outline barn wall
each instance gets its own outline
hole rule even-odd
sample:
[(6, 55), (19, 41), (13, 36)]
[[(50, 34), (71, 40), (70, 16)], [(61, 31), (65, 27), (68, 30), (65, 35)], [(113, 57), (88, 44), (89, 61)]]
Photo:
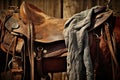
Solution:
[(26, 0), (26, 1), (36, 5), (38, 7), (46, 13), (51, 16), (57, 17), (61, 17), (61, 0)]
[[(102, 5), (106, 5), (108, 0), (0, 0), (0, 10), (4, 9), (8, 9), (9, 6), (20, 6), (20, 4), (24, 1), (25, 1), (29, 2), (33, 4), (42, 10), (47, 14), (51, 16), (57, 17), (60, 18), (66, 18), (70, 17), (74, 14), (86, 9), (93, 7), (91, 6)], [(119, 3), (120, 5), (120, 0), (111, 0), (110, 7), (110, 8), (114, 10), (114, 14), (116, 15), (120, 15), (120, 7)]]

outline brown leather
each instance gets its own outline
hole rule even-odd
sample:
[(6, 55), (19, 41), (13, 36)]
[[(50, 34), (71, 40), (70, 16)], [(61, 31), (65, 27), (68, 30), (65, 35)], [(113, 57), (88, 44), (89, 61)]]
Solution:
[(113, 13), (112, 9), (111, 11), (110, 9), (109, 11), (101, 13), (100, 14), (96, 16), (96, 19), (94, 27), (95, 28), (107, 20)]
[[(11, 32), (6, 31), (2, 42), (1, 41), (0, 47), (3, 51), (7, 53), (8, 52), (10, 53), (8, 54), (13, 54), (13, 50), (14, 46), (13, 41), (14, 43), (14, 38), (15, 36), (10, 33)], [(24, 43), (25, 44), (23, 39), (22, 38), (18, 38), (17, 40), (16, 47), (15, 51), (18, 53), (21, 53)]]
[[(20, 13), (21, 19), (25, 22), (23, 23), (27, 23), (29, 20), (35, 24), (40, 24), (44, 22), (45, 20), (46, 19), (51, 18), (42, 11), (33, 5), (26, 2), (23, 2), (20, 7)], [(32, 16), (31, 17), (31, 15), (32, 15)]]
[(42, 43), (36, 42), (35, 45), (35, 52), (38, 54), (39, 58), (41, 54), (42, 56), (42, 57), (46, 58), (53, 57), (60, 57), (67, 56), (67, 49), (65, 45), (64, 40), (60, 41), (59, 41), (51, 43)]
[[(32, 22), (34, 26), (34, 35), (35, 41), (40, 42), (42, 42), (47, 43), (56, 41), (60, 40), (64, 40), (62, 32), (63, 32), (64, 24), (64, 23), (67, 21), (63, 19), (59, 19), (51, 17), (50, 17), (44, 13), (39, 9), (32, 5), (28, 3), (23, 2), (20, 8), (20, 15), (21, 19), (26, 25), (30, 22)], [(21, 33), (22, 31), (22, 34), (26, 35), (28, 38), (27, 32), (28, 34), (27, 29), (29, 27), (25, 26), (27, 27), (21, 27), (17, 29), (13, 30), (16, 32)], [(34, 16), (31, 16), (32, 15)]]
[[(60, 40), (64, 40), (62, 32), (63, 32), (64, 26), (65, 23), (67, 19), (63, 20), (65, 19), (60, 19), (52, 17), (51, 17), (47, 15), (42, 11), (33, 5), (25, 2), (24, 1), (20, 7), (20, 15), (21, 21), (19, 21), (20, 27), (16, 29), (13, 30), (14, 32), (21, 33), (26, 36), (29, 37), (28, 34), (28, 30), (29, 22), (32, 22), (34, 26), (34, 40), (38, 42), (42, 42), (47, 43), (56, 41)], [(91, 29), (89, 30), (91, 30), (103, 23), (106, 19), (107, 20), (112, 13), (112, 11), (107, 11), (109, 12), (102, 13), (99, 15), (103, 14), (102, 17), (96, 18), (95, 25), (92, 26), (95, 26)], [(105, 10), (105, 8), (103, 7), (101, 7), (99, 8), (95, 10), (94, 9), (95, 14), (97, 14)], [(32, 15), (34, 16), (31, 16)]]
[[(65, 19), (60, 19), (52, 17), (51, 17), (47, 15), (42, 11), (33, 5), (25, 2), (24, 1), (20, 7), (20, 14), (18, 13), (14, 13), (12, 17), (5, 23), (7, 25), (5, 25), (8, 30), (14, 34), (18, 33), (18, 34), (26, 36), (28, 39), (29, 37), (29, 33), (28, 29), (29, 25), (29, 22), (32, 22), (34, 27), (34, 41), (44, 43), (48, 43), (57, 41), (64, 40), (63, 34), (62, 34), (64, 27), (64, 23), (65, 23), (67, 19), (63, 20)], [(95, 13), (97, 16), (95, 16), (95, 20), (97, 21), (93, 22), (96, 24), (90, 29), (92, 30), (99, 26), (100, 25), (104, 22), (112, 15), (112, 11), (110, 11), (104, 12), (104, 8), (99, 8), (101, 9), (97, 9), (96, 8)], [(101, 12), (103, 13), (100, 13)], [(32, 15), (34, 16), (31, 16)], [(101, 15), (103, 16), (100, 16)], [(12, 24), (13, 23), (15, 24)]]
[(92, 21), (94, 21), (92, 27), (89, 31), (93, 31), (91, 30), (95, 29), (106, 21), (112, 16), (113, 12), (114, 11), (111, 10), (107, 11), (105, 13), (105, 11), (96, 15), (95, 14), (95, 19)]

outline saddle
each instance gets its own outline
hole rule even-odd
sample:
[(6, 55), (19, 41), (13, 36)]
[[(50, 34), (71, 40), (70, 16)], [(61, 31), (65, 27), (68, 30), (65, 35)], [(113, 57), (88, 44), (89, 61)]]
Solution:
[[(29, 20), (33, 23), (34, 27), (34, 35), (35, 35), (34, 37), (35, 41), (39, 42), (48, 43), (61, 40), (64, 40), (63, 36), (62, 31), (64, 27), (64, 24), (66, 20), (54, 18), (47, 15), (42, 11), (34, 6), (28, 3), (24, 2), (23, 2), (20, 8), (20, 13), (21, 19), (26, 25), (29, 21)], [(27, 29), (28, 28), (26, 27), (23, 28), (22, 26), (21, 28), (22, 30), (19, 29), (13, 30), (16, 32), (17, 32), (21, 33), (22, 31), (23, 30), (28, 30)], [(24, 35), (28, 36), (27, 34), (23, 32), (22, 34), (26, 34)], [(30, 16), (33, 15), (35, 16)], [(28, 31), (24, 31), (26, 32)], [(26, 29), (24, 29), (25, 28), (26, 28)]]
[[(34, 37), (34, 41), (38, 43), (47, 44), (56, 42), (61, 41), (63, 44), (64, 42), (63, 32), (65, 21), (66, 23), (67, 19), (60, 19), (52, 17), (51, 17), (47, 15), (42, 11), (33, 5), (29, 3), (25, 2), (23, 2), (20, 7), (20, 13), (13, 13), (12, 17), (11, 17), (6, 21), (5, 26), (10, 33), (12, 33), (12, 35), (19, 35), (20, 37), (24, 37), (22, 36), (29, 38), (29, 31), (28, 29), (30, 21), (33, 25), (33, 29), (34, 33), (33, 32)], [(92, 27), (88, 30), (91, 31), (96, 28), (103, 23), (112, 15), (112, 11), (107, 11), (105, 12), (106, 7), (101, 7), (95, 10), (94, 11), (95, 16), (94, 16), (95, 18), (94, 25), (92, 25)], [(16, 49), (16, 50), (20, 52), (22, 47), (23, 47), (24, 41), (20, 40), (19, 42), (20, 43), (16, 45), (19, 46), (21, 46)], [(6, 39), (3, 40), (7, 42), (6, 44), (8, 44), (11, 42), (9, 41), (8, 40), (6, 36)], [(54, 53), (56, 55), (59, 53), (56, 53), (58, 52)], [(65, 44), (63, 47), (65, 48)], [(48, 56), (46, 57), (50, 57), (52, 56)], [(8, 34), (7, 31), (6, 33)], [(52, 57), (54, 56), (53, 54)], [(12, 52), (12, 49), (11, 50)]]
[[(56, 58), (60, 57), (64, 58), (65, 61), (67, 55), (67, 51), (64, 40), (63, 33), (64, 26), (65, 22), (69, 19), (60, 19), (52, 17), (51, 17), (47, 15), (42, 11), (33, 5), (26, 2), (23, 2), (20, 7), (20, 9), (19, 13), (15, 13), (11, 14), (10, 15), (5, 21), (4, 26), (6, 30), (5, 31), (2, 37), (3, 37), (0, 48), (6, 52), (8, 52), (12, 54), (15, 52), (17, 53), (21, 53), (24, 48), (24, 44), (25, 45), (27, 41), (24, 40), (29, 39), (30, 39), (30, 33), (29, 29), (32, 24), (33, 30), (33, 34), (34, 52), (37, 54), (34, 56), (37, 56), (38, 65), (41, 65), (39, 61), (41, 61), (41, 57), (45, 59), (45, 58), (58, 57)], [(94, 17), (96, 17), (92, 19), (96, 21), (92, 22), (94, 23), (90, 29), (88, 30), (91, 31), (97, 28), (107, 20), (112, 15), (112, 11), (106, 11), (105, 13), (105, 9), (104, 7), (100, 7), (99, 9), (94, 10)], [(14, 39), (16, 35), (17, 37), (17, 39), (15, 41)], [(32, 60), (29, 61), (34, 61), (34, 57), (32, 57)], [(31, 64), (31, 69), (33, 69), (32, 65), (34, 64)], [(33, 74), (35, 72), (32, 70), (34, 72), (30, 72)], [(25, 48), (29, 47), (27, 46), (25, 46)], [(29, 51), (33, 52), (30, 50), (28, 50), (29, 53)], [(28, 49), (24, 49), (26, 50)], [(29, 58), (31, 59), (31, 57)]]

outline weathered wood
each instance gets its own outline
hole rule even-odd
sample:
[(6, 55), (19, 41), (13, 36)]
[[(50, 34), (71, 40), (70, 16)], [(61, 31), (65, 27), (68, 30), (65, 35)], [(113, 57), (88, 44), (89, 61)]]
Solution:
[(18, 0), (9, 0), (9, 6), (18, 6)]
[(72, 16), (74, 14), (83, 10), (83, 4), (84, 0), (64, 0), (63, 3), (63, 18), (68, 18)]
[(59, 17), (60, 19), (61, 15), (61, 5), (60, 0), (46, 0), (46, 5), (45, 3), (46, 10), (45, 10), (50, 16)]
[(120, 16), (120, 0), (112, 0), (111, 5), (112, 10), (113, 8), (114, 13), (114, 15), (119, 16)]
[(0, 10), (4, 9), (4, 1), (2, 0), (0, 2)]
[(61, 3), (62, 5), (61, 0), (27, 0), (25, 1), (29, 2), (33, 4), (42, 10), (47, 14), (50, 16), (57, 17), (57, 18), (61, 18)]
[[(66, 18), (70, 17), (74, 14), (86, 9), (91, 8), (93, 6), (99, 5), (103, 6), (103, 5), (105, 6), (106, 5), (108, 0), (25, 0), (25, 1), (29, 2), (33, 4), (42, 10), (49, 15), (52, 16), (60, 18)], [(13, 6), (17, 6), (19, 7), (24, 0), (5, 0), (0, 0), (0, 7), (1, 11), (3, 9), (8, 9), (8, 7), (12, 5)], [(111, 0), (110, 7), (110, 8), (114, 10), (114, 14), (118, 16), (119, 14), (120, 16), (120, 4), (119, 6), (120, 0)]]
[(7, 0), (3, 0), (3, 5), (4, 9), (8, 9), (9, 5), (9, 1)]

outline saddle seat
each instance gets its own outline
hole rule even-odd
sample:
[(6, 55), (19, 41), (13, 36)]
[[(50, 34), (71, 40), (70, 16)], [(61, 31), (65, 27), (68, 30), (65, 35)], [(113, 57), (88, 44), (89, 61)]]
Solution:
[[(20, 8), (20, 16), (22, 21), (26, 24), (29, 24), (27, 23), (32, 22), (34, 27), (34, 35), (35, 41), (40, 42), (46, 43), (62, 40), (64, 40), (62, 32), (64, 27), (64, 25), (66, 21), (66, 20), (54, 18), (47, 15), (42, 11), (33, 5), (25, 2), (23, 2)], [(19, 29), (14, 30), (17, 32), (21, 32), (21, 30)], [(28, 28), (26, 27), (23, 28), (27, 28), (22, 30), (28, 30), (26, 29)], [(27, 34), (23, 33), (24, 34), (27, 36), (28, 36)]]

